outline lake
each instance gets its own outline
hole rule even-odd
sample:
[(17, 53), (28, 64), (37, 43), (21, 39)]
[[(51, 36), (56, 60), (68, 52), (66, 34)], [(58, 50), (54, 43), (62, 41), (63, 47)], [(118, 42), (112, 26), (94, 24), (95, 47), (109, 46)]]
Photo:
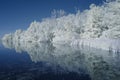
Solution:
[(3, 46), (1, 43), (0, 46), (0, 80), (120, 80), (120, 53), (118, 52), (107, 51), (99, 49), (87, 47), (88, 46), (82, 47), (82, 48), (78, 46), (72, 47), (66, 44), (67, 45), (60, 45), (49, 43), (45, 43), (29, 42), (22, 44), (22, 45), (18, 43), (14, 44), (10, 44), (6, 42), (3, 42)]

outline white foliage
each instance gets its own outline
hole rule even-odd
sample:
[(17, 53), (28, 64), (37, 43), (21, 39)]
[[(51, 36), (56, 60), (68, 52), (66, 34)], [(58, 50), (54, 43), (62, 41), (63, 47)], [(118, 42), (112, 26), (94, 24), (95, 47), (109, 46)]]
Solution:
[[(76, 14), (70, 14), (66, 15), (65, 11), (61, 10), (60, 11), (56, 11), (54, 10), (52, 14), (53, 14), (54, 17), (48, 18), (45, 19), (40, 22), (37, 22), (35, 21), (31, 23), (29, 28), (25, 31), (17, 30), (13, 35), (15, 36), (12, 36), (13, 43), (16, 42), (45, 42), (62, 43), (70, 43), (75, 40), (78, 39), (87, 39), (96, 38), (100, 38), (105, 39), (103, 38), (113, 39), (120, 38), (120, 1), (118, 0), (114, 0), (116, 1), (109, 1), (100, 6), (97, 6), (93, 4), (91, 5), (89, 10), (85, 10), (82, 12), (78, 11)], [(5, 36), (4, 35), (3, 40), (7, 39), (8, 41), (9, 37), (10, 36)]]
[(3, 38), (2, 37), (2, 41), (3, 45), (7, 48), (11, 48), (9, 49), (13, 48), (13, 34), (11, 33), (9, 34), (5, 34)]

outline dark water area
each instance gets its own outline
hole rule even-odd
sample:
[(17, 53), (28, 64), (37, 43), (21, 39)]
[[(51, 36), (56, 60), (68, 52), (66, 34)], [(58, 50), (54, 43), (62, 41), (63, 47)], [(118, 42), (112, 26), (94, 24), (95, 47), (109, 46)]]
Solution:
[(79, 48), (73, 47), (75, 48), (65, 45), (58, 45), (39, 43), (28, 43), (24, 45), (8, 45), (4, 43), (4, 47), (3, 45), (0, 45), (0, 80), (120, 80), (120, 57), (119, 53), (114, 53), (106, 51), (94, 49), (87, 48)]
[(75, 72), (71, 72), (67, 71), (64, 72), (64, 70), (58, 66), (53, 66), (49, 63), (40, 61), (41, 62), (33, 62), (30, 58), (30, 56), (26, 53), (28, 52), (17, 53), (14, 49), (10, 49), (4, 48), (1, 44), (0, 51), (0, 80), (91, 80), (88, 74), (82, 74), (80, 75)]

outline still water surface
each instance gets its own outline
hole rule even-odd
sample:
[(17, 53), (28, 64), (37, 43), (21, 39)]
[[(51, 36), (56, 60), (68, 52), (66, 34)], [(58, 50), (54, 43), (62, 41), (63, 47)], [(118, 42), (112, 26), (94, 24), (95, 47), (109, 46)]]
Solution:
[(119, 52), (105, 51), (104, 50), (87, 47), (83, 47), (81, 48), (77, 46), (75, 47), (71, 47), (67, 45), (57, 45), (50, 43), (27, 43), (24, 45), (17, 44), (13, 45), (14, 44), (10, 45), (7, 43), (3, 43), (4, 45), (4, 47), (1, 43), (0, 48), (0, 80), (120, 80), (120, 56)]

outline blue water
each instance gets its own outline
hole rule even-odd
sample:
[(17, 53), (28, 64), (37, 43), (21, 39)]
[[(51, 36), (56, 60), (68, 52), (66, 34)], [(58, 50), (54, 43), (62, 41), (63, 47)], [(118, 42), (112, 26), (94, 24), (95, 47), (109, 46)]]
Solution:
[(27, 52), (17, 53), (14, 49), (10, 49), (4, 48), (1, 44), (0, 49), (0, 80), (91, 80), (88, 74), (78, 74), (77, 72), (67, 71), (63, 71), (65, 70), (61, 68), (61, 67), (53, 65), (53, 66), (49, 63), (42, 61), (37, 62), (33, 62)]
[(106, 51), (94, 49), (93, 48), (89, 49), (87, 49), (87, 46), (85, 49), (75, 48), (71, 47), (67, 45), (56, 45), (45, 43), (27, 43), (27, 45), (12, 45), (12, 48), (10, 49), (11, 46), (7, 45), (7, 42), (4, 46), (1, 43), (0, 48), (0, 80), (120, 80), (120, 57), (119, 53), (114, 53)]

